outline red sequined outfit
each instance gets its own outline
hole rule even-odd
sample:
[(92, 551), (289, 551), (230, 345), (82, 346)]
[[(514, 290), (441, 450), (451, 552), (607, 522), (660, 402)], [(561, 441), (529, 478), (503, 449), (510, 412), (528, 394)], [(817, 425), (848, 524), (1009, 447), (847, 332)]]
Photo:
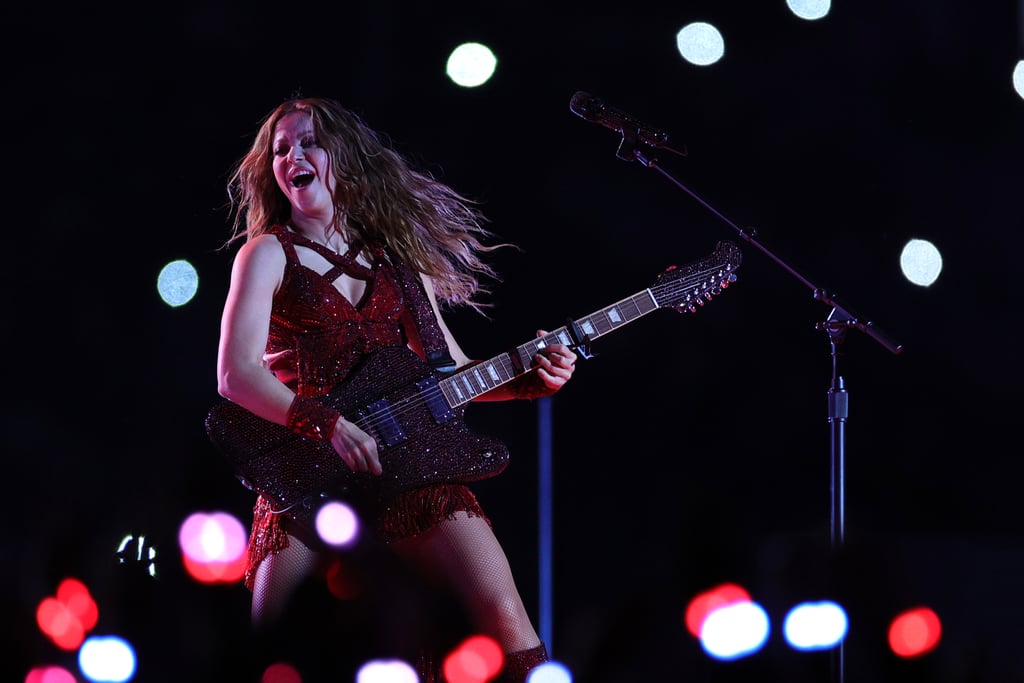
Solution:
[[(355, 246), (341, 256), (285, 227), (272, 228), (287, 257), (281, 285), (274, 298), (267, 347), (270, 369), (301, 396), (316, 397), (326, 394), (346, 378), (352, 369), (365, 355), (383, 347), (408, 344), (406, 329), (412, 317), (392, 265), (378, 253), (370, 269), (356, 261), (361, 247)], [(473, 493), (463, 485), (436, 484), (401, 493), (382, 503), (371, 523), (386, 542), (417, 535), (460, 511), (486, 518)], [(267, 555), (288, 545), (289, 518), (273, 512), (270, 503), (261, 496), (256, 501), (249, 545), (248, 567), (244, 584), (252, 591), (256, 568)], [(343, 274), (366, 281), (366, 290), (360, 302), (351, 303), (332, 283)], [(334, 266), (322, 275), (300, 263), (294, 245), (311, 248)]]

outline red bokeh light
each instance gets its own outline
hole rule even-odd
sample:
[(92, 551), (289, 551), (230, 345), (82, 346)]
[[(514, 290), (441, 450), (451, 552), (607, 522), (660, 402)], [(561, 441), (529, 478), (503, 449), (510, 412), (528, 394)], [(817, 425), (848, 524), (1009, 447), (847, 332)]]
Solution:
[(904, 612), (897, 616), (891, 623), (888, 635), (889, 645), (896, 655), (907, 658), (918, 657), (934, 649), (941, 637), (941, 623), (935, 612), (926, 607), (918, 607)]
[(192, 578), (202, 583), (232, 583), (240, 581), (244, 576), (248, 561), (247, 554), (243, 554), (231, 562), (215, 561), (200, 562), (186, 554), (182, 554), (184, 568)]
[(81, 581), (70, 577), (63, 580), (59, 585), (55, 596), (46, 597), (39, 604), (36, 611), (36, 621), (41, 631), (60, 649), (72, 651), (80, 647), (88, 631), (96, 625), (98, 618), (98, 608), (87, 588)]
[(24, 680), (24, 683), (77, 683), (73, 674), (63, 667), (51, 665), (31, 669)]
[(302, 678), (298, 671), (292, 666), (284, 662), (277, 662), (269, 666), (265, 669), (260, 681), (260, 683), (302, 683)]
[(484, 683), (493, 679), (500, 671), (504, 662), (504, 656), (499, 645), (492, 639), (485, 636), (480, 635), (471, 637), (462, 642), (444, 661), (444, 674), (448, 683)]
[(695, 637), (699, 639), (703, 625), (709, 614), (716, 610), (729, 605), (741, 602), (750, 602), (750, 595), (746, 590), (737, 584), (725, 583), (699, 594), (688, 605), (685, 615), (685, 623), (688, 631)]

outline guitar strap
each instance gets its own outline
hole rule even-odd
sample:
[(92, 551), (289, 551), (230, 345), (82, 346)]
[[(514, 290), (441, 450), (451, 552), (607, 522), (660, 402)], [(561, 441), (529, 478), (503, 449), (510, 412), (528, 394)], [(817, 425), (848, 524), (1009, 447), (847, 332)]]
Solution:
[(455, 361), (450, 356), (445, 338), (434, 313), (420, 275), (399, 258), (391, 258), (392, 266), (406, 299), (409, 304), (408, 308), (430, 366), (434, 369), (443, 372), (452, 372), (455, 368)]

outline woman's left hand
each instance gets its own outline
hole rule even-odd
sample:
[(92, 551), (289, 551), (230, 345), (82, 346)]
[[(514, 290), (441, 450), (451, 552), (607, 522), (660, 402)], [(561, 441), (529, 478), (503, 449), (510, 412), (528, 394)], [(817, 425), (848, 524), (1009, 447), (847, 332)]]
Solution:
[[(534, 359), (537, 365), (537, 374), (543, 381), (546, 387), (553, 391), (557, 391), (569, 381), (574, 371), (577, 354), (567, 346), (562, 344), (551, 344), (540, 349)], [(543, 330), (538, 330), (537, 337), (543, 337), (549, 333)]]

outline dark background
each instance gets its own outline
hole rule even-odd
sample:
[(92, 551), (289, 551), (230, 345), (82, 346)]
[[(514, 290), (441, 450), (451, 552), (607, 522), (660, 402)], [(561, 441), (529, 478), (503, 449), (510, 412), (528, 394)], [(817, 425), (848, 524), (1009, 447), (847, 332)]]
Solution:
[[(1020, 681), (1022, 522), (1019, 499), (1021, 201), (1024, 103), (1011, 87), (1011, 71), (1024, 52), (1024, 12), (1015, 2), (839, 2), (824, 21), (802, 22), (780, 2), (506, 4), (490, 7), (459, 3), (261, 4), (219, 1), (137, 6), (22, 4), (12, 13), (5, 50), (7, 405), (4, 430), (8, 515), (2, 534), (7, 641), (16, 644), (15, 678), (32, 664), (75, 661), (46, 641), (34, 625), (34, 608), (67, 575), (85, 580), (101, 605), (97, 633), (125, 634), (139, 648), (139, 680), (257, 680), (270, 649), (250, 650), (247, 592), (238, 585), (205, 587), (185, 578), (176, 549), (177, 526), (191, 511), (224, 509), (248, 522), (252, 500), (206, 441), (202, 419), (217, 397), (214, 370), (220, 311), (233, 252), (217, 250), (228, 235), (224, 186), (230, 166), (248, 148), (262, 115), (295, 91), (338, 98), (387, 135), (413, 162), (483, 203), (494, 232), (524, 248), (496, 257), (505, 280), (495, 290), (490, 320), (459, 310), (448, 321), (470, 356), (487, 357), (650, 286), (661, 269), (702, 259), (722, 238), (739, 242), (745, 256), (737, 283), (693, 316), (661, 310), (595, 342), (596, 358), (580, 362), (573, 382), (554, 399), (554, 653), (583, 682), (654, 680), (827, 680), (828, 657), (793, 653), (781, 643), (781, 618), (797, 600), (837, 597), (850, 607), (849, 680)], [(815, 328), (831, 311), (810, 289), (655, 170), (616, 159), (617, 134), (572, 115), (568, 100), (582, 89), (668, 132), (689, 156), (661, 155), (661, 167), (778, 257), (906, 348), (898, 356), (857, 330), (838, 346), (851, 407), (846, 436), (846, 543), (830, 552), (830, 433), (825, 396), (833, 376), (828, 335)], [(473, 406), (473, 427), (504, 438), (514, 453), (509, 471), (476, 487), (505, 545), (529, 609), (537, 615), (537, 406), (521, 402)], [(687, 600), (723, 580), (741, 582), (768, 611), (774, 631), (765, 651), (736, 664), (713, 663), (681, 626)], [(904, 663), (886, 652), (885, 626), (901, 609), (930, 604), (944, 621), (943, 643), (926, 658)], [(448, 51), (465, 40), (485, 41), (499, 56), (495, 79), (480, 89), (458, 89), (442, 73)], [(707, 69), (688, 65), (674, 50), (675, 31), (694, 20), (713, 21), (726, 37), (725, 58)], [(906, 239), (929, 238), (942, 250), (946, 266), (936, 285), (923, 289), (903, 281), (897, 262)], [(160, 267), (178, 257), (193, 261), (201, 276), (196, 300), (176, 310), (162, 304), (154, 287)], [(117, 561), (114, 550), (124, 533), (144, 534), (160, 554), (156, 581)], [(302, 642), (317, 654), (345, 647), (315, 636)]]

